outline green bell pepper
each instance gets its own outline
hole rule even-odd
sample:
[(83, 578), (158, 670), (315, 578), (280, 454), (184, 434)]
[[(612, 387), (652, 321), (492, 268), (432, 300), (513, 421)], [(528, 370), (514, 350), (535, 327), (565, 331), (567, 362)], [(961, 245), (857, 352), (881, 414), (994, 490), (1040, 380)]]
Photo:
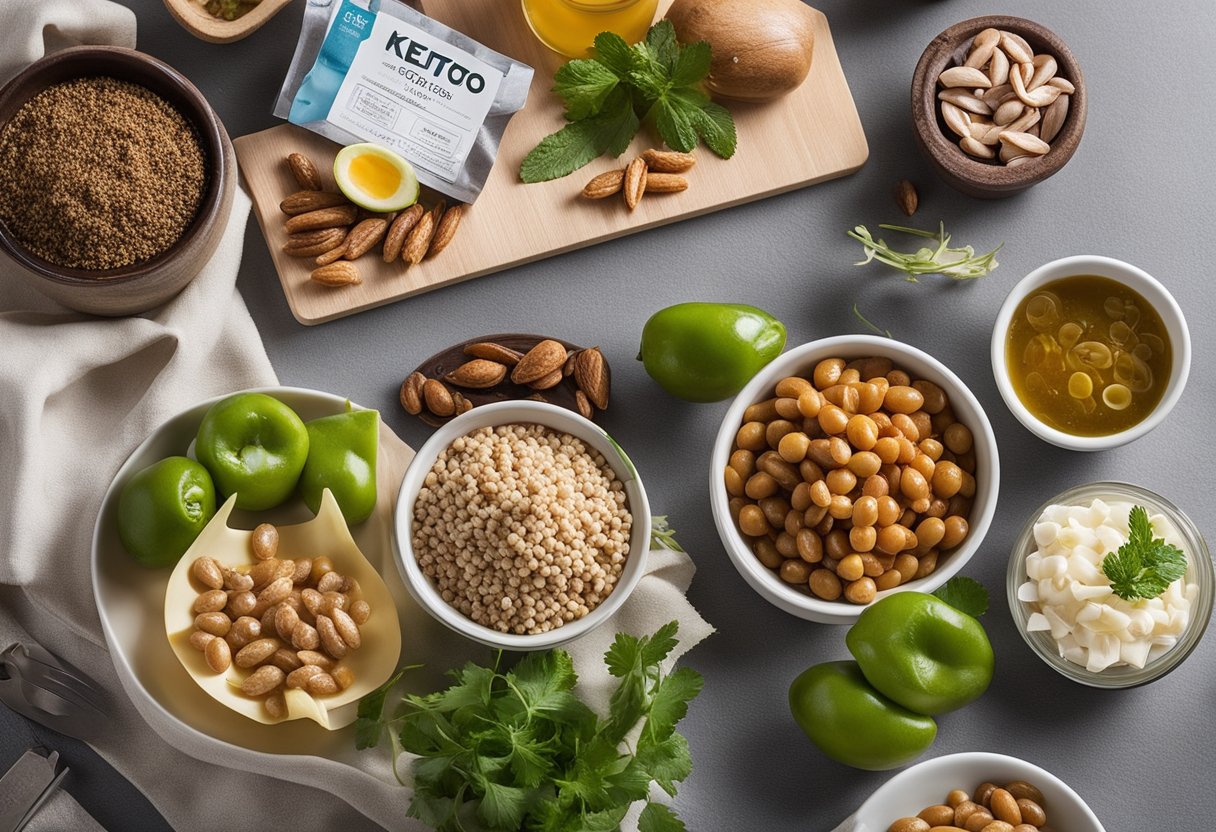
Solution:
[(866, 608), (846, 635), (846, 643), (869, 683), (888, 698), (917, 713), (935, 715), (954, 710), (981, 696), (990, 684), (994, 668), (993, 650), (983, 628), (977, 620), (933, 596), (917, 592), (906, 591), (893, 594)]
[(260, 512), (283, 503), (294, 491), (307, 458), (309, 445), (308, 432), (298, 415), (285, 404), (267, 395), (256, 393), (244, 393), (228, 397), (214, 404), (204, 416), (197, 435), (195, 451), (197, 457), (212, 475), (220, 492), (226, 497), (237, 493), (236, 507)]
[(703, 303), (682, 303), (659, 311), (648, 320), (643, 330), (639, 355), (648, 374), (673, 396), (693, 402), (715, 402), (734, 396), (761, 369), (779, 355), (785, 344), (786, 332), (784, 325), (768, 313), (755, 307), (738, 304)]
[(374, 410), (350, 410), (346, 412), (306, 422), (309, 442), (307, 460), (300, 478), (300, 491), (307, 505), (314, 513), (318, 512), (324, 488), (330, 488), (348, 524), (355, 525), (367, 519), (375, 508), (377, 496), (376, 481), (376, 467), (379, 431), (379, 413)]
[(130, 554), (143, 566), (153, 568), (172, 566), (180, 559), (216, 512), (216, 495), (211, 476), (202, 465), (186, 457), (173, 455), (135, 473), (127, 482), (120, 493), (117, 512), (117, 527), (121, 541)]
[(884, 697), (870, 686), (857, 663), (850, 661), (836, 661), (813, 666), (797, 677), (789, 689), (789, 703), (794, 718), (805, 733), (828, 757), (855, 768), (876, 771), (900, 767), (921, 755), (934, 741), (938, 727), (932, 718), (912, 712)]

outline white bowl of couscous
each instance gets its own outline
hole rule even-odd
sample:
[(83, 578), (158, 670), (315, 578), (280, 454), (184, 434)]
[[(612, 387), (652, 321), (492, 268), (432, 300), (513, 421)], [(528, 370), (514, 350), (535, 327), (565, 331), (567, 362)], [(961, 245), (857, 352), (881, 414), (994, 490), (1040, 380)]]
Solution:
[(413, 598), (435, 619), (469, 639), (505, 650), (522, 651), (547, 649), (570, 642), (607, 621), (621, 607), (644, 574), (651, 529), (651, 516), (645, 490), (631, 459), (602, 428), (575, 413), (544, 402), (511, 401), (479, 406), (441, 426), (417, 453), (403, 477), (394, 520), (394, 552), (405, 583)]

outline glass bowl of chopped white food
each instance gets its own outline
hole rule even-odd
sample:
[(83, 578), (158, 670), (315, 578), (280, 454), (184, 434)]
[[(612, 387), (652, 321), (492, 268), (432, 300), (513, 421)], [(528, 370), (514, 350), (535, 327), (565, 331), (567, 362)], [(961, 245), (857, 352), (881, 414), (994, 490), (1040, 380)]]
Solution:
[(1098, 688), (1129, 688), (1156, 680), (1182, 663), (1198, 644), (1208, 624), (1213, 607), (1214, 583), (1213, 565), (1207, 544), (1194, 524), (1177, 506), (1147, 489), (1121, 482), (1099, 482), (1074, 487), (1051, 499), (1033, 513), (1013, 548), (1007, 578), (1008, 604), (1024, 640), (1051, 668), (1076, 682)]

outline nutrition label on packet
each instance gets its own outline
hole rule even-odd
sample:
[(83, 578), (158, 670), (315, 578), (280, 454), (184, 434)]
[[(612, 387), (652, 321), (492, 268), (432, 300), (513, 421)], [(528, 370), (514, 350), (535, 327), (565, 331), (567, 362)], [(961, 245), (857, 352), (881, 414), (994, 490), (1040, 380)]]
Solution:
[(503, 74), (482, 60), (388, 14), (376, 15), (360, 44), (329, 111), (327, 120), (365, 139), (390, 147), (420, 167), (447, 181), (455, 180), (495, 99)]

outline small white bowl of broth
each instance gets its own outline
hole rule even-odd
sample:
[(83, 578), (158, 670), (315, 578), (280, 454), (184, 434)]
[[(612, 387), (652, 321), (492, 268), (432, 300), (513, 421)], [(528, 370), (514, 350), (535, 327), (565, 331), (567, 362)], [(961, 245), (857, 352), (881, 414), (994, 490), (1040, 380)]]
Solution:
[(997, 315), (991, 342), (991, 358), (995, 380), (1008, 407), (1024, 426), (1044, 441), (1069, 450), (1096, 451), (1120, 447), (1146, 434), (1163, 421), (1182, 394), (1189, 372), (1191, 357), (1190, 337), (1181, 308), (1161, 283), (1141, 269), (1113, 258), (1082, 255), (1055, 260), (1033, 271), (1013, 288)]

